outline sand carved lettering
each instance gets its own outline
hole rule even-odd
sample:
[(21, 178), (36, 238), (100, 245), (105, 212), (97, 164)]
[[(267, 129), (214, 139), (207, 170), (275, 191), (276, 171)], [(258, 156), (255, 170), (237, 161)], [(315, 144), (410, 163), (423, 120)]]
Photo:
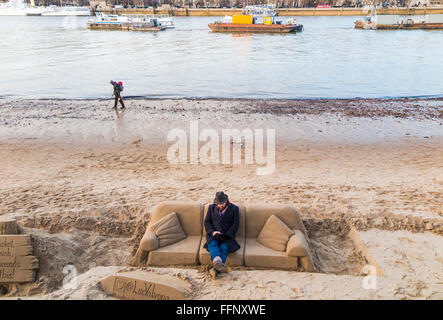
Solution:
[(20, 268), (21, 266), (20, 262), (18, 260), (17, 262), (17, 257), (14, 257), (14, 261), (8, 262), (1, 262), (0, 260), (0, 268)]
[(0, 240), (0, 248), (7, 248), (14, 249), (15, 247), (13, 239), (8, 240), (8, 239), (5, 238)]
[(9, 257), (13, 256), (12, 253), (11, 248), (9, 247), (5, 247), (7, 248), (0, 248), (0, 256), (7, 257)]
[(4, 268), (0, 268), (0, 279), (3, 279), (10, 280), (14, 279), (15, 275), (15, 268), (12, 269), (8, 271), (8, 270)]
[(123, 294), (127, 294), (132, 293), (133, 295), (140, 296), (149, 297), (153, 299), (160, 300), (170, 300), (169, 296), (156, 291), (156, 285), (151, 283), (142, 282), (141, 284), (136, 281), (132, 281), (116, 277), (114, 281), (113, 290), (115, 292), (119, 292)]

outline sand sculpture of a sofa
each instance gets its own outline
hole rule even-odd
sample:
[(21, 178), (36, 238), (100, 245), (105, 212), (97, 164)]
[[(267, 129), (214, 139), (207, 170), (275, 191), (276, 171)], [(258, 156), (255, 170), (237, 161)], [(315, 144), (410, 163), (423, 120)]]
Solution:
[[(227, 264), (231, 266), (239, 266), (308, 271), (314, 271), (311, 252), (308, 244), (306, 231), (297, 209), (293, 207), (282, 205), (237, 205), (239, 206), (240, 220), (239, 228), (236, 235), (236, 240), (242, 247), (234, 253), (229, 254)], [(210, 264), (210, 253), (203, 247), (206, 241), (206, 234), (204, 222), (209, 205), (192, 202), (184, 202), (171, 201), (158, 204), (152, 214), (146, 231), (141, 241), (132, 265), (148, 265), (153, 266)]]

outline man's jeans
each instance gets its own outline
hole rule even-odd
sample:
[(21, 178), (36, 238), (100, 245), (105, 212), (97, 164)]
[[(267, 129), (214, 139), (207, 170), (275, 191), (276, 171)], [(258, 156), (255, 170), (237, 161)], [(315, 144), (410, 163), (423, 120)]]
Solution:
[(211, 259), (212, 262), (216, 256), (222, 257), (221, 258), (223, 263), (225, 263), (228, 255), (228, 249), (227, 245), (223, 242), (215, 240), (212, 240), (208, 245), (208, 249), (210, 253)]

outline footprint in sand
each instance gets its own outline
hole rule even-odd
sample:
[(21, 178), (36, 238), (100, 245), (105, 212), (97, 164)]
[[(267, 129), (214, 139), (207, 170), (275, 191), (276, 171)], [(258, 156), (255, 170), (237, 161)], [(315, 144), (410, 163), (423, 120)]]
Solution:
[(399, 240), (406, 241), (411, 243), (415, 243), (416, 242), (410, 239), (405, 237), (402, 237), (398, 239), (401, 239)]
[(395, 264), (399, 267), (405, 270), (406, 271), (411, 273), (415, 271), (413, 270), (412, 270), (410, 266), (403, 262), (399, 261), (395, 261)]

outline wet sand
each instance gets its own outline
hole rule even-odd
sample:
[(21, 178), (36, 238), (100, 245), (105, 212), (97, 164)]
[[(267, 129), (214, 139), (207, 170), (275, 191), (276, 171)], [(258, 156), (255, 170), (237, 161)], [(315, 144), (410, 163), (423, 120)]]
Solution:
[[(96, 287), (97, 279), (115, 268), (125, 268), (136, 248), (154, 206), (164, 200), (187, 200), (210, 202), (215, 192), (223, 188), (233, 203), (254, 202), (280, 202), (303, 207), (302, 216), (309, 231), (323, 239), (314, 245), (320, 256), (328, 250), (320, 244), (335, 240), (334, 235), (326, 236), (334, 222), (344, 218), (355, 224), (363, 241), (386, 274), (376, 291), (363, 289), (358, 271), (350, 267), (340, 270), (337, 261), (323, 259), (323, 272), (312, 274), (271, 270), (235, 270), (218, 280), (211, 279), (203, 268), (153, 268), (157, 272), (181, 273), (201, 289), (194, 299), (287, 299), (304, 298), (387, 299), (442, 298), (443, 198), (443, 101), (438, 99), (365, 100), (142, 100), (125, 100), (128, 109), (120, 119), (115, 118), (111, 101), (85, 100), (28, 100), (0, 101), (0, 216), (17, 218), (22, 231), (33, 235), (41, 267), (38, 282), (10, 290), (10, 295), (27, 295), (50, 298), (108, 298)], [(261, 165), (203, 164), (170, 164), (166, 154), (172, 142), (167, 141), (167, 134), (176, 127), (189, 133), (191, 121), (198, 121), (199, 130), (208, 128), (275, 129), (275, 170), (271, 175), (258, 176), (256, 169)], [(70, 262), (85, 276), (80, 290), (58, 291), (63, 278), (62, 268)], [(330, 220), (319, 231), (316, 222)]]

